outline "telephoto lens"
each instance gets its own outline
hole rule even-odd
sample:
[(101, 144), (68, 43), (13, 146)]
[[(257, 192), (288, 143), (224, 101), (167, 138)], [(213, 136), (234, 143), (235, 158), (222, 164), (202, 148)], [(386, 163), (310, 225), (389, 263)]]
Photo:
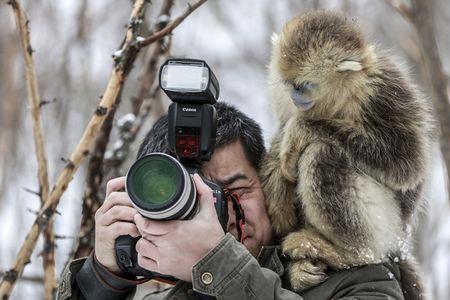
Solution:
[(129, 170), (126, 179), (126, 190), (129, 196), (139, 213), (148, 218), (158, 220), (190, 219), (197, 212), (196, 190), (191, 177), (185, 168), (176, 159), (169, 155), (162, 153), (151, 153), (141, 158), (135, 162)]

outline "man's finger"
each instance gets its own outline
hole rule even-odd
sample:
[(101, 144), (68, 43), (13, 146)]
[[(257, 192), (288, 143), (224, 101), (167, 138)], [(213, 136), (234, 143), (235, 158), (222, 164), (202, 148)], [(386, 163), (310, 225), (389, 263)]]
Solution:
[(124, 235), (131, 235), (132, 237), (136, 237), (140, 236), (139, 232), (136, 227), (134, 223), (126, 222), (116, 222), (108, 226), (110, 230), (107, 232), (111, 234), (110, 238), (115, 240), (118, 237)]
[(100, 213), (105, 213), (112, 207), (117, 205), (133, 207), (133, 205), (127, 193), (125, 192), (118, 192), (114, 191), (110, 193), (110, 194), (106, 199), (102, 206), (99, 209)]
[(138, 265), (143, 268), (153, 272), (158, 272), (158, 266), (157, 262), (151, 259), (145, 257), (140, 254), (139, 253), (137, 257), (138, 259)]
[(158, 249), (156, 245), (149, 241), (144, 238), (141, 238), (136, 244), (136, 249), (137, 253), (142, 255), (143, 257), (151, 259), (157, 262), (159, 258)]
[(106, 197), (108, 197), (110, 193), (114, 191), (118, 191), (124, 188), (125, 187), (125, 183), (126, 177), (124, 176), (122, 177), (120, 177), (112, 179), (107, 182), (106, 189)]
[(134, 215), (134, 222), (142, 236), (150, 235), (151, 236), (160, 236), (165, 235), (173, 230), (173, 227), (176, 221), (161, 221), (151, 220), (146, 218), (139, 214)]
[(105, 213), (101, 215), (100, 216), (97, 221), (97, 224), (100, 225), (104, 226), (108, 226), (115, 222), (119, 221), (123, 221), (134, 222), (134, 216), (137, 212), (134, 208), (127, 206), (122, 206), (116, 205), (111, 208)]

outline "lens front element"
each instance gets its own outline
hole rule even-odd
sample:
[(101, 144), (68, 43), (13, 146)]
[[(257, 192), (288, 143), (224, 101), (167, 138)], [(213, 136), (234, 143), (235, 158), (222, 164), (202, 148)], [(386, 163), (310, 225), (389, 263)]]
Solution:
[(139, 165), (133, 175), (134, 179), (132, 182), (134, 192), (139, 199), (144, 202), (155, 205), (159, 205), (167, 203), (174, 195), (177, 191), (177, 187), (182, 186), (182, 179), (176, 167), (171, 161), (157, 157), (146, 161)]
[(193, 213), (196, 208), (196, 192), (191, 178), (186, 170), (175, 158), (163, 153), (153, 153), (141, 158), (134, 163), (128, 172), (126, 182), (126, 190), (136, 209), (143, 215), (151, 219), (163, 220), (178, 219), (183, 219), (188, 217)]

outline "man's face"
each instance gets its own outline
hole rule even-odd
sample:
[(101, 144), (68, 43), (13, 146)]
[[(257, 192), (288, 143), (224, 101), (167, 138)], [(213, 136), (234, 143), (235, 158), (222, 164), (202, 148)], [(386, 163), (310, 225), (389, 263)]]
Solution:
[[(253, 168), (245, 157), (244, 150), (240, 142), (237, 141), (216, 149), (210, 161), (205, 163), (202, 168), (202, 172), (205, 177), (217, 183), (223, 188), (235, 193), (240, 197), (241, 205), (244, 211), (246, 220), (243, 232), (245, 238), (243, 243), (252, 254), (256, 258), (260, 251), (262, 246), (270, 244), (271, 240), (271, 225), (265, 208), (263, 192), (257, 171)], [(228, 231), (237, 238), (236, 218), (230, 202), (229, 205), (229, 212)]]

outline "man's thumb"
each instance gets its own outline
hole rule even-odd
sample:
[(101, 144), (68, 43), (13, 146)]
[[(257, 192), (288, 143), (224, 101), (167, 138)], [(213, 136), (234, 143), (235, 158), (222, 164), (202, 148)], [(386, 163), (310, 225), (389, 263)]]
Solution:
[(215, 207), (214, 204), (216, 200), (213, 196), (213, 192), (210, 187), (206, 184), (198, 174), (194, 174), (193, 178), (195, 185), (197, 191), (200, 208), (199, 213), (206, 213), (210, 214), (213, 210), (216, 215), (215, 211)]

